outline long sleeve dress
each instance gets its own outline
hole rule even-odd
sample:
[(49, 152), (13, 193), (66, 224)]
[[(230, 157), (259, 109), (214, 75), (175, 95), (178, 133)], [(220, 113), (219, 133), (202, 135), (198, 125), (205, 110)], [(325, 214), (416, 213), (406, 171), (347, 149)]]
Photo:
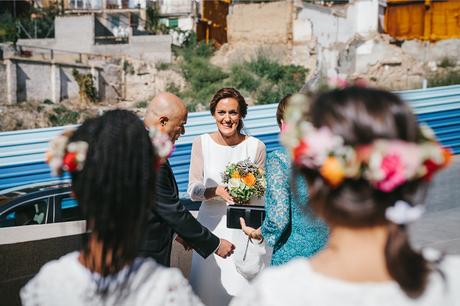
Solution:
[[(281, 265), (296, 257), (310, 257), (320, 250), (326, 243), (328, 236), (328, 230), (325, 224), (313, 216), (305, 212), (306, 205), (308, 205), (308, 198), (307, 187), (304, 181), (300, 178), (295, 181), (297, 194), (294, 194), (290, 182), (290, 163), (289, 158), (284, 149), (268, 153), (265, 169), (266, 171), (267, 187), (265, 201), (266, 216), (261, 229), (262, 235), (269, 246), (273, 247), (273, 252), (271, 265)], [(300, 204), (298, 200), (302, 201)]]
[(436, 269), (431, 273), (427, 280), (426, 288), (421, 296), (413, 299), (408, 297), (395, 281), (373, 282), (366, 282), (348, 281), (319, 273), (314, 270), (307, 259), (298, 258), (284, 265), (265, 269), (251, 284), (250, 288), (232, 301), (230, 306), (252, 306), (256, 305), (273, 306), (285, 305), (294, 306), (333, 306), (337, 305), (344, 306), (430, 306), (439, 305), (460, 306), (460, 257), (456, 256), (446, 256), (439, 264), (433, 263)]
[[(248, 158), (260, 166), (264, 167), (265, 157), (265, 144), (253, 137), (248, 137), (238, 145), (228, 146), (217, 144), (209, 134), (204, 134), (195, 140), (192, 147), (192, 153), (190, 167), (188, 192), (193, 200), (202, 202), (198, 215), (198, 221), (209, 229), (217, 236), (233, 243), (236, 248), (244, 248), (248, 237), (239, 229), (230, 229), (226, 227), (226, 214), (227, 204), (220, 198), (205, 199), (204, 194), (206, 188), (222, 185), (222, 175), (228, 163), (237, 162)], [(234, 256), (224, 259), (214, 254), (205, 259), (194, 252), (192, 258), (191, 274), (189, 279), (193, 289), (206, 305), (228, 305), (231, 297), (240, 293), (248, 287), (248, 281), (237, 272), (234, 260)], [(259, 200), (251, 203), (253, 205), (263, 205), (263, 199)], [(265, 262), (269, 262), (269, 256)]]

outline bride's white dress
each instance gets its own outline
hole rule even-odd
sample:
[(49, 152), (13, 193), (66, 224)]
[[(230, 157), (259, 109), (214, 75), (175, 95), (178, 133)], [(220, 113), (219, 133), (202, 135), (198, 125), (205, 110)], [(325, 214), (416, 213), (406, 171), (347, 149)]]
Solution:
[[(240, 229), (230, 229), (226, 227), (226, 212), (227, 204), (220, 198), (204, 200), (204, 189), (211, 187), (215, 187), (222, 184), (222, 174), (228, 163), (240, 161), (249, 158), (260, 166), (264, 167), (265, 157), (265, 144), (253, 137), (248, 137), (242, 142), (235, 146), (225, 146), (216, 143), (209, 134), (203, 134), (193, 142), (190, 175), (188, 192), (193, 200), (203, 200), (198, 215), (198, 219), (202, 225), (206, 227), (219, 237), (230, 241), (238, 248), (244, 249), (248, 238)], [(194, 251), (192, 259), (192, 266), (189, 280), (193, 289), (206, 305), (228, 305), (232, 297), (248, 288), (248, 281), (237, 272), (234, 261), (234, 256), (224, 259), (214, 254), (204, 259)], [(263, 205), (263, 199), (253, 201), (250, 205)], [(268, 264), (270, 258), (268, 253), (264, 261)]]

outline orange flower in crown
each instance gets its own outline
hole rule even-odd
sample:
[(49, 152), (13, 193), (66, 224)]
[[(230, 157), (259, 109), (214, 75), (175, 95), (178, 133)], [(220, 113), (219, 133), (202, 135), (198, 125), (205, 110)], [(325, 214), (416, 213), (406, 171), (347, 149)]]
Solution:
[(325, 160), (323, 164), (320, 168), (319, 170), (321, 174), (325, 179), (332, 187), (336, 187), (342, 183), (345, 178), (345, 173), (344, 168), (340, 161), (336, 158), (332, 156), (330, 156)]

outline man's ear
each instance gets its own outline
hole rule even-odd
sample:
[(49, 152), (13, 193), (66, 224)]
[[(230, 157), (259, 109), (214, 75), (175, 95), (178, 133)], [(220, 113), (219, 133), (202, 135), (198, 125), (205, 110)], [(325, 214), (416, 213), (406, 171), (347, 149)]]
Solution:
[(164, 127), (167, 123), (169, 120), (169, 118), (165, 116), (161, 116), (159, 119), (159, 121), (161, 125), (162, 126)]

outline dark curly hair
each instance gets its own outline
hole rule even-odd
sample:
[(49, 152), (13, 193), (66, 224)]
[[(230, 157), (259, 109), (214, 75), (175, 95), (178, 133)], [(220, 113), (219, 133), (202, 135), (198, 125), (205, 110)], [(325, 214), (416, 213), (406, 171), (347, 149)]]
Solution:
[[(126, 265), (132, 262), (138, 252), (144, 227), (147, 220), (147, 211), (153, 206), (153, 186), (155, 186), (157, 157), (147, 132), (142, 122), (134, 113), (124, 110), (114, 110), (107, 112), (100, 117), (87, 120), (74, 133), (69, 140), (70, 142), (81, 141), (88, 143), (88, 151), (83, 169), (72, 173), (72, 188), (84, 216), (87, 221), (87, 228), (90, 232), (90, 237), (95, 238), (103, 244), (101, 263), (92, 263), (91, 271), (97, 266), (102, 267), (101, 275), (105, 277), (116, 273)], [(89, 237), (85, 237), (82, 253), (87, 257), (90, 255)], [(111, 258), (111, 262), (107, 266), (107, 258)], [(104, 291), (108, 288), (98, 288)]]

